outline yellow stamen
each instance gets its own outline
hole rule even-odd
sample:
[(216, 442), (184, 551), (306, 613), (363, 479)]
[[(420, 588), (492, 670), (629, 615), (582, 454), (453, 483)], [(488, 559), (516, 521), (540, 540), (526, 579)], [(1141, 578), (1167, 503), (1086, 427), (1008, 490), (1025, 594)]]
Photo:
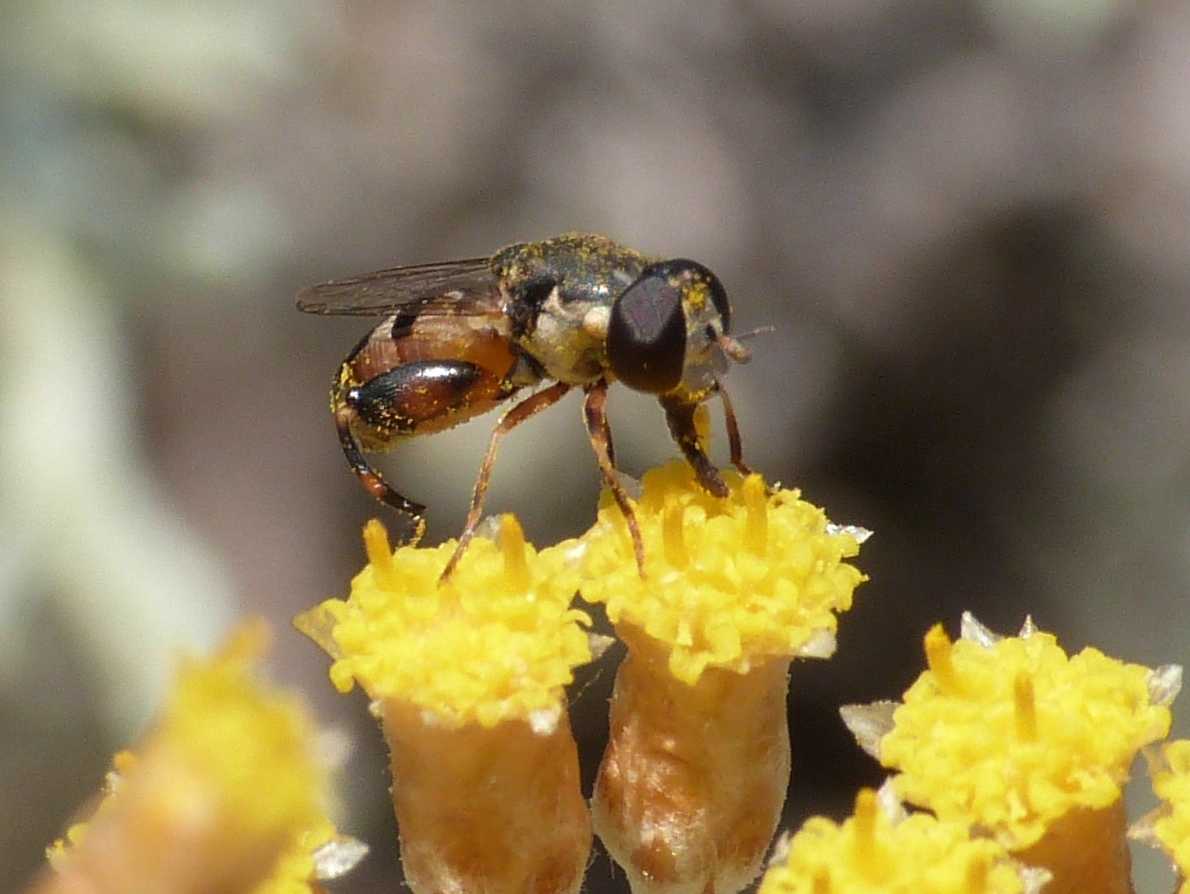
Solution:
[(388, 537), (387, 531), (383, 524), (377, 519), (371, 519), (366, 524), (363, 532), (365, 549), (369, 562), (377, 579), (377, 584), (383, 587), (389, 587), (394, 586), (392, 549)]
[(684, 506), (678, 501), (667, 501), (663, 516), (663, 526), (662, 537), (665, 557), (668, 563), (676, 568), (686, 568), (689, 559), (683, 536), (684, 514)]
[(759, 474), (751, 474), (745, 480), (742, 487), (747, 512), (744, 538), (745, 544), (749, 551), (758, 556), (765, 555), (767, 547), (768, 517), (767, 494), (763, 479)]
[(1027, 671), (1022, 670), (1017, 673), (1014, 682), (1014, 710), (1015, 728), (1017, 737), (1024, 741), (1036, 741), (1038, 737), (1035, 691), (1032, 678)]
[(501, 518), (500, 545), (504, 560), (505, 573), (509, 584), (514, 589), (523, 590), (529, 586), (529, 575), (525, 553), (526, 545), (522, 528), (514, 515), (505, 513)]
[(814, 872), (813, 881), (813, 894), (830, 894), (832, 888), (829, 870), (824, 867), (821, 867)]
[(862, 873), (871, 878), (876, 879), (881, 877), (883, 859), (877, 839), (877, 805), (876, 794), (873, 790), (865, 788), (860, 790), (856, 797), (854, 817), (854, 838), (855, 860)]
[(955, 669), (952, 659), (952, 643), (940, 622), (929, 629), (925, 637), (924, 644), (928, 666), (940, 690), (949, 694), (956, 694), (962, 691), (961, 681)]

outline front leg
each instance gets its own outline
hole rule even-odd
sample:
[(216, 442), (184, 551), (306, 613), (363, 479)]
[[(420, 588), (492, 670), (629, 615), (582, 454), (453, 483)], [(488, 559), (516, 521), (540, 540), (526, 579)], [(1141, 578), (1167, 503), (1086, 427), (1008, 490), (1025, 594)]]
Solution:
[(753, 470), (744, 462), (742, 455), (742, 445), (738, 421), (728, 394), (720, 382), (716, 390), (722, 403), (732, 462), (742, 475), (747, 476), (753, 474)]
[(709, 493), (720, 498), (727, 498), (729, 491), (718, 470), (711, 462), (704, 451), (698, 435), (695, 420), (695, 414), (700, 404), (663, 397), (659, 400), (666, 413), (667, 421), (672, 436), (693, 469), (700, 485)]
[(634, 553), (640, 577), (645, 579), (644, 548), (637, 520), (629, 499), (618, 478), (611, 455), (611, 434), (606, 415), (607, 381), (601, 379), (585, 387), (584, 416), (591, 445), (604, 478), (624, 517), (633, 542)]

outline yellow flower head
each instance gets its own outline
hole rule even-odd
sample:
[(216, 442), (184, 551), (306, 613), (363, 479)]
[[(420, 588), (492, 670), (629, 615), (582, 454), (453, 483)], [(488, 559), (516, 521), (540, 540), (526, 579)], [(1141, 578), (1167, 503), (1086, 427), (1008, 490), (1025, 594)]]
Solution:
[(829, 527), (824, 511), (800, 499), (799, 491), (779, 489), (769, 493), (760, 475), (744, 478), (730, 470), (723, 475), (731, 491), (726, 500), (713, 497), (700, 488), (688, 463), (675, 461), (645, 474), (636, 513), (645, 547), (647, 579), (640, 579), (624, 518), (605, 489), (597, 523), (584, 537), (579, 586), (584, 599), (605, 603), (612, 623), (624, 621), (671, 647), (669, 668), (676, 677), (692, 685), (709, 665), (746, 673), (754, 663), (775, 656), (831, 654), (838, 613), (850, 609), (854, 588), (866, 578), (858, 569), (842, 560), (858, 554), (857, 532)]
[(438, 581), (456, 545), (453, 539), (435, 548), (403, 547), (392, 552), (383, 524), (373, 519), (363, 530), (369, 565), (353, 579), (348, 600), (331, 599), (295, 619), (298, 629), (316, 641), (335, 659), (330, 670), (331, 682), (344, 693), (357, 681), (373, 699), (399, 699), (433, 713), (439, 722), (457, 725), (474, 722), (489, 728), (506, 719), (556, 718), (574, 667), (590, 660), (590, 646), (583, 626), (590, 623), (586, 614), (568, 607), (575, 588), (559, 585), (560, 576), (567, 577), (565, 555), (557, 549), (538, 552), (525, 542), (519, 525), (511, 515), (503, 517), (499, 544), (477, 536), (448, 581)]
[[(1153, 789), (1164, 804), (1166, 810), (1153, 823), (1153, 834), (1173, 860), (1183, 876), (1190, 875), (1190, 740), (1179, 740), (1165, 745), (1162, 750), (1161, 767), (1153, 773)], [(1190, 890), (1189, 884), (1183, 886), (1182, 891)]]
[(924, 638), (929, 668), (917, 679), (894, 712), (892, 729), (878, 741), (878, 755), (884, 766), (901, 771), (895, 780), (897, 792), (907, 801), (933, 810), (940, 818), (977, 824), (994, 832), (1013, 851), (1036, 843), (1052, 823), (1074, 808), (1098, 810), (1118, 801), (1132, 761), (1141, 747), (1168, 735), (1171, 713), (1152, 687), (1153, 675), (1149, 668), (1115, 660), (1090, 647), (1069, 658), (1052, 635), (1027, 627), (1022, 636), (1009, 638), (964, 638), (953, 644), (938, 624)]
[[(119, 752), (107, 777), (103, 797), (89, 821), (75, 825), (47, 851), (51, 863), (62, 869), (75, 846), (83, 846), (94, 828), (121, 814), (134, 816), (131, 827), (138, 830), (137, 846), (150, 847), (152, 841), (193, 838), (215, 848), (224, 840), (230, 849), (251, 848), (251, 842), (263, 843), (262, 853), (275, 854), (268, 843), (292, 840), (295, 851), (311, 841), (310, 834), (330, 828), (322, 810), (327, 796), (325, 772), (314, 754), (315, 730), (299, 702), (266, 688), (255, 678), (254, 667), (268, 640), (268, 628), (261, 622), (241, 626), (218, 655), (208, 660), (185, 658), (158, 721), (136, 752)], [(270, 894), (307, 889), (291, 888), (266, 889)]]
[(894, 823), (878, 806), (876, 792), (862, 789), (856, 800), (855, 815), (840, 825), (821, 817), (810, 818), (789, 842), (786, 858), (770, 867), (759, 890), (760, 894), (877, 894), (895, 891), (911, 891), (926, 894), (1016, 894), (1026, 890), (1019, 871), (999, 845), (989, 839), (971, 839), (964, 824), (942, 822), (927, 814), (915, 814)]

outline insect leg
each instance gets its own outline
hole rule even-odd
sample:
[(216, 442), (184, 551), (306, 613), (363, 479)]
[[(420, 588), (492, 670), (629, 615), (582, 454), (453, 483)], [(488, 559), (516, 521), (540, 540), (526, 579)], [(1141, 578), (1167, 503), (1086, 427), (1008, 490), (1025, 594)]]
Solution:
[(474, 487), (470, 507), (464, 528), (459, 538), (457, 546), (439, 580), (445, 581), (453, 572), (470, 542), (481, 519), (483, 505), (496, 455), (500, 442), (507, 433), (521, 423), (560, 400), (572, 387), (567, 384), (559, 382), (528, 397), (509, 410), (502, 416), (493, 432)]
[(376, 499), (391, 507), (409, 519), (414, 530), (406, 542), (417, 543), (425, 533), (426, 523), (424, 516), (425, 507), (404, 497), (393, 489), (383, 478), (380, 473), (371, 467), (363, 456), (360, 446), (350, 428), (356, 412), (345, 405), (337, 410), (334, 418), (342, 449), (350, 467), (366, 490)]
[(752, 470), (742, 459), (742, 448), (740, 432), (736, 415), (728, 394), (720, 382), (717, 389), (723, 408), (730, 449), (731, 461), (741, 474), (746, 476), (752, 474)]
[(700, 442), (695, 423), (695, 413), (700, 404), (660, 398), (660, 401), (665, 411), (671, 434), (692, 467), (701, 486), (714, 496), (724, 498), (729, 495), (729, 491), (718, 470), (708, 458)]
[(628, 497), (617, 476), (610, 449), (611, 435), (606, 413), (607, 382), (602, 379), (585, 387), (584, 417), (590, 441), (604, 479), (611, 491), (626, 521), (633, 543), (635, 557), (640, 577), (645, 579), (644, 549), (638, 523)]

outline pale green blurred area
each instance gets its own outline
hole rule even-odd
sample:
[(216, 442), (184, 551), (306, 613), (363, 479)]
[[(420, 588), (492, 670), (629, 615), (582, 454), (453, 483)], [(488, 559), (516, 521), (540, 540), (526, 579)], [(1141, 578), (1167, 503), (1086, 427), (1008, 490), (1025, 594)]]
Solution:
[[(373, 843), (373, 855), (342, 891), (392, 890), (399, 878), (379, 738), (361, 700), (331, 693), (324, 658), (286, 626), (293, 613), (343, 589), (362, 561), (358, 525), (377, 512), (344, 469), (325, 406), (331, 372), (368, 323), (303, 317), (291, 305), (300, 285), (389, 265), (486, 254), (506, 243), (578, 228), (605, 232), (649, 252), (698, 258), (719, 273), (734, 300), (738, 329), (776, 325), (730, 379), (750, 461), (846, 521), (876, 529), (861, 562), (870, 575), (830, 662), (795, 666), (791, 710), (796, 768), (786, 821), (845, 810), (856, 786), (880, 781), (834, 715), (838, 704), (897, 696), (920, 669), (920, 634), (969, 608), (998, 630), (1014, 630), (1028, 611), (1074, 651), (1088, 644), (1149, 665), (1187, 660), (1190, 631), (1190, 11), (1185, 3), (1048, 0), (754, 0), (748, 3), (554, 4), (140, 2), (0, 3), (0, 804), (0, 891), (19, 889), (73, 809), (95, 790), (111, 752), (135, 738), (160, 697), (176, 648), (206, 649), (237, 615), (262, 612), (276, 625), (275, 677), (305, 691), (323, 723), (346, 729), (358, 743), (344, 775), (345, 829)], [(590, 520), (598, 482), (573, 397), (510, 437), (495, 470), (489, 508), (518, 512), (537, 543), (578, 533)], [(411, 445), (381, 463), (407, 494), (430, 505), (431, 538), (457, 533), (491, 419)], [(656, 407), (617, 388), (609, 405), (621, 462), (634, 475), (673, 454)], [(610, 663), (573, 705), (588, 784), (605, 732)], [(588, 876), (589, 891), (624, 891), (623, 879), (598, 860)], [(1161, 859), (1144, 855), (1139, 892), (1167, 890)]]

